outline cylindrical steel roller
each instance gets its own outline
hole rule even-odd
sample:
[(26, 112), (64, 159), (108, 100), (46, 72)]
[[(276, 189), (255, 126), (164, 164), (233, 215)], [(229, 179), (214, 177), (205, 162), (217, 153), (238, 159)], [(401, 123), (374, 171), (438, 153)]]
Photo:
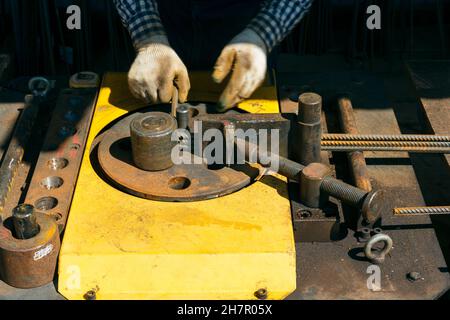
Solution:
[(173, 164), (171, 157), (171, 152), (177, 141), (172, 141), (172, 134), (177, 128), (177, 122), (171, 115), (160, 112), (152, 112), (137, 116), (131, 123), (130, 128), (131, 140), (133, 159), (136, 166), (147, 171), (160, 171), (170, 168)]
[(299, 97), (298, 124), (298, 141), (296, 142), (298, 163), (299, 162), (304, 165), (321, 162), (321, 136), (322, 132), (321, 123), (322, 98), (320, 95), (313, 93), (304, 93)]
[(20, 239), (31, 239), (39, 233), (39, 225), (37, 224), (36, 217), (33, 206), (25, 204), (22, 204), (13, 209), (13, 220), (15, 232), (16, 237)]

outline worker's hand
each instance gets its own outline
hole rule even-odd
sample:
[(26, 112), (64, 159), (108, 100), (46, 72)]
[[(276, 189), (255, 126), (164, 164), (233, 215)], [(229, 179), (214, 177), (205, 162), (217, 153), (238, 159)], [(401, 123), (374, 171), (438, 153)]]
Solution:
[(257, 88), (261, 85), (265, 78), (267, 69), (267, 50), (262, 40), (253, 30), (246, 29), (233, 39), (223, 50), (215, 65), (213, 76), (214, 80), (219, 83), (232, 71), (230, 80), (219, 101), (219, 111), (224, 111), (234, 106), (242, 100), (250, 97)]
[(128, 74), (128, 81), (130, 90), (135, 97), (142, 99), (150, 103), (168, 103), (172, 98), (174, 85), (176, 85), (179, 91), (179, 101), (182, 103), (186, 101), (190, 87), (190, 83), (186, 67), (176, 53), (170, 46), (166, 37), (162, 36), (158, 36), (149, 40), (149, 42), (139, 48), (137, 56)]

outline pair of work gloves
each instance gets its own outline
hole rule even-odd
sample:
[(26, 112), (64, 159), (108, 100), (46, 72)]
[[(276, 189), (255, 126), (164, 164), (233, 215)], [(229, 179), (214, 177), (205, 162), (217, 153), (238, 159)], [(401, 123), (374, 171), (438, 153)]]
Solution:
[[(138, 48), (138, 54), (128, 74), (129, 87), (134, 96), (150, 103), (166, 103), (171, 101), (175, 84), (179, 92), (179, 99), (181, 103), (186, 102), (190, 88), (190, 82), (187, 69), (177, 54), (171, 47), (166, 36), (154, 36)], [(216, 83), (220, 83), (231, 73), (229, 82), (221, 96), (218, 105), (218, 111), (224, 111), (234, 106), (242, 100), (250, 97), (253, 93), (264, 81), (267, 69), (267, 49), (261, 38), (252, 29), (245, 29), (230, 42), (222, 51), (216, 63), (212, 77)]]

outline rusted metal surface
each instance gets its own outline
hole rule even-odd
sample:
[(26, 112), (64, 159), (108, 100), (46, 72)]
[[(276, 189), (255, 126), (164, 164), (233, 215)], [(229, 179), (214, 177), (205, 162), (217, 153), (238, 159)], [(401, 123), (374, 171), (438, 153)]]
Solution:
[[(372, 264), (364, 258), (363, 244), (355, 242), (354, 238), (350, 235), (339, 241), (324, 243), (296, 243), (298, 279), (297, 290), (288, 299), (437, 299), (450, 287), (450, 280), (447, 267), (432, 224), (428, 216), (415, 216), (407, 219), (387, 215), (383, 220), (382, 229), (394, 240), (394, 248), (380, 267), (381, 275), (381, 291), (372, 291), (367, 287), (368, 269)], [(355, 116), (359, 131), (366, 135), (398, 135), (400, 132), (393, 109), (395, 105), (387, 102), (385, 91), (382, 85), (386, 78), (357, 71), (351, 71), (344, 60), (340, 60), (332, 66), (323, 67), (324, 58), (306, 57), (290, 59), (283, 55), (279, 68), (286, 71), (277, 75), (280, 91), (281, 108), (284, 112), (295, 109), (295, 103), (289, 99), (289, 95), (306, 87), (320, 93), (324, 97), (327, 123), (330, 132), (340, 132), (337, 113), (332, 108), (337, 92), (350, 92), (355, 106)], [(365, 153), (368, 170), (374, 187), (380, 186), (387, 191), (386, 202), (390, 208), (425, 205), (418, 179), (408, 154), (404, 152), (369, 152)], [(345, 169), (346, 158), (334, 154), (333, 164), (337, 165), (336, 169), (338, 177), (349, 178)], [(398, 88), (404, 83), (395, 78), (391, 88), (396, 98), (400, 98)], [(424, 280), (412, 282), (408, 280), (407, 275), (412, 272), (419, 272)], [(351, 209), (345, 207), (341, 217), (345, 218), (346, 224), (350, 222)], [(291, 67), (290, 61), (294, 61), (296, 68)], [(409, 109), (408, 114), (415, 113)], [(395, 72), (396, 77), (401, 73)]]
[[(215, 198), (235, 192), (250, 184), (259, 175), (259, 170), (246, 165), (214, 167), (210, 167), (202, 161), (198, 164), (177, 164), (165, 170), (155, 171), (146, 171), (136, 166), (131, 156), (130, 125), (136, 118), (143, 117), (139, 112), (128, 116), (106, 131), (99, 144), (97, 155), (101, 169), (115, 186), (124, 191), (134, 195), (148, 199), (164, 201), (197, 201)], [(189, 160), (196, 160), (192, 154), (188, 154)]]
[[(355, 242), (354, 238), (350, 236), (333, 243), (297, 243), (298, 290), (289, 298), (316, 299), (427, 299), (438, 298), (450, 285), (447, 266), (442, 256), (442, 252), (436, 240), (436, 235), (428, 216), (413, 216), (407, 219), (388, 216), (383, 223), (383, 229), (394, 239), (395, 247), (390, 255), (386, 257), (386, 262), (381, 267), (381, 291), (372, 291), (367, 288), (368, 269), (372, 264), (363, 257), (363, 245)], [(391, 105), (378, 103), (383, 95), (378, 78), (375, 82), (371, 76), (358, 75), (359, 81), (355, 84), (355, 74), (346, 70), (338, 72), (327, 70), (321, 74), (310, 74), (301, 67), (298, 71), (293, 70), (293, 81), (289, 82), (297, 91), (306, 84), (317, 86), (326, 98), (333, 96), (335, 91), (346, 91), (350, 89), (357, 93), (355, 103), (358, 108), (355, 114), (360, 131), (365, 134), (400, 134)], [(368, 170), (375, 186), (381, 185), (388, 190), (386, 202), (392, 206), (407, 207), (413, 205), (425, 205), (412, 164), (407, 154), (403, 152), (368, 152), (366, 156), (368, 163)], [(41, 291), (28, 291), (34, 293), (16, 293), (22, 297), (41, 297)], [(420, 279), (414, 282), (410, 280), (410, 274), (420, 274)], [(329, 124), (332, 128), (334, 118), (328, 114)], [(0, 296), (6, 290), (0, 284)], [(338, 168), (338, 176), (343, 176), (342, 169)], [(287, 108), (282, 103), (282, 108), (286, 112)], [(286, 77), (283, 82), (288, 83)], [(54, 290), (50, 288), (44, 292)]]
[[(424, 117), (429, 129), (435, 134), (440, 135), (450, 135), (450, 114), (449, 110), (450, 102), (450, 60), (432, 61), (422, 61), (411, 61), (407, 63), (407, 68), (420, 100), (424, 113)], [(450, 155), (445, 155), (445, 157), (450, 170)]]
[(47, 132), (42, 150), (40, 154), (24, 202), (34, 205), (38, 211), (43, 212), (54, 219), (58, 225), (60, 232), (64, 229), (76, 182), (89, 127), (96, 99), (96, 91), (89, 89), (68, 89), (61, 92), (59, 97)]
[[(76, 151), (82, 148), (85, 142), (91, 112), (82, 104), (84, 93), (67, 90), (67, 95), (72, 96), (72, 100), (63, 94), (54, 111), (54, 115), (41, 153), (38, 160), (30, 186), (25, 197), (25, 202), (35, 205), (38, 211), (36, 215), (36, 221), (39, 226), (39, 232), (28, 239), (19, 239), (21, 234), (16, 234), (21, 221), (17, 216), (9, 217), (11, 213), (4, 214), (5, 222), (1, 228), (0, 251), (0, 260), (2, 272), (2, 280), (11, 286), (18, 288), (33, 288), (43, 286), (53, 280), (60, 245), (59, 234), (63, 229), (67, 217), (67, 213), (76, 179), (81, 158), (81, 149), (78, 158), (78, 165), (75, 161), (72, 165), (71, 175), (68, 174), (70, 161), (75, 159)], [(24, 147), (28, 139), (22, 137), (20, 143), (11, 142), (10, 147), (17, 145)], [(23, 128), (19, 122), (17, 129), (23, 134), (29, 133), (31, 125), (27, 128)], [(56, 194), (48, 194), (57, 189), (63, 189), (59, 199)], [(91, 91), (91, 107), (93, 103), (92, 98), (96, 94)], [(68, 168), (65, 173), (58, 174)], [(51, 212), (53, 208), (59, 211)], [(37, 115), (37, 109), (33, 114)], [(65, 203), (65, 209), (61, 209)], [(67, 143), (70, 138), (74, 139)]]
[[(4, 245), (2, 256), (15, 263), (13, 270), (8, 269), (8, 274), (4, 274), (5, 280), (17, 287), (13, 287), (0, 280), (0, 300), (7, 299), (62, 299), (56, 291), (52, 281), (55, 273), (57, 254), (59, 250), (59, 243), (54, 241), (59, 234), (58, 228), (54, 239), (47, 233), (48, 245), (53, 245), (53, 252), (46, 246), (39, 248), (40, 243), (35, 240), (41, 238), (41, 232), (37, 237), (27, 240), (17, 240), (9, 230), (13, 230), (11, 218), (7, 218), (5, 224), (2, 235), (7, 237), (1, 241)], [(34, 127), (33, 133), (27, 141), (27, 147), (24, 160), (12, 185), (12, 193), (8, 200), (5, 215), (8, 217), (12, 212), (13, 207), (24, 202), (31, 178), (31, 174), (35, 168), (36, 163), (47, 126), (47, 119), (61, 111), (56, 108), (54, 113), (49, 114), (44, 111), (40, 112), (38, 120), (43, 125)], [(3, 147), (8, 145), (7, 137), (14, 125), (13, 119), (19, 114), (17, 110), (23, 107), (23, 103), (18, 103), (14, 101), (23, 101), (23, 95), (17, 94), (8, 94), (1, 99), (0, 108), (2, 114), (1, 121), (0, 136)], [(52, 134), (53, 144), (44, 146), (40, 162), (47, 168), (47, 161), (42, 161), (42, 156), (58, 148), (62, 142), (55, 129)], [(38, 224), (53, 225), (60, 215), (49, 214), (39, 213)], [(47, 179), (39, 180), (34, 187), (42, 192), (44, 186), (53, 186), (58, 185), (58, 180)], [(74, 113), (67, 113), (67, 118), (78, 124), (79, 120)], [(54, 110), (53, 102), (45, 104), (45, 110)], [(61, 162), (51, 161), (51, 168), (61, 167)], [(74, 104), (63, 101), (65, 108), (74, 108)], [(31, 289), (18, 289), (22, 287), (39, 286), (39, 288)], [(35, 253), (37, 257), (45, 256), (34, 263)], [(78, 169), (74, 169), (74, 179), (78, 173)], [(33, 263), (28, 259), (33, 252)], [(28, 278), (24, 276), (25, 272), (32, 275)], [(25, 282), (21, 283), (15, 277), (19, 277)], [(80, 107), (81, 115), (86, 110)], [(60, 132), (66, 134), (66, 127)], [(76, 96), (84, 95), (76, 92)], [(69, 197), (67, 205), (71, 203)], [(12, 253), (17, 249), (19, 253)], [(0, 98), (2, 98), (2, 92), (0, 92)], [(48, 222), (42, 222), (43, 218)], [(42, 259), (48, 256), (48, 260)], [(18, 264), (24, 265), (18, 268)], [(49, 284), (43, 286), (44, 282)], [(94, 96), (96, 92), (91, 92)], [(27, 177), (30, 172), (30, 178)]]
[(308, 165), (312, 163), (316, 163), (321, 161), (321, 141), (322, 129), (321, 125), (322, 123), (321, 119), (322, 111), (322, 98), (320, 95), (313, 93), (302, 93), (299, 98), (299, 102), (298, 119), (296, 127), (297, 132), (295, 135), (297, 139), (293, 142), (296, 153), (296, 160), (303, 165)]
[[(366, 191), (371, 191), (372, 187), (369, 175), (368, 174), (366, 163), (363, 152), (359, 151), (348, 153), (347, 157), (350, 164), (351, 172), (353, 180), (356, 186)], [(338, 100), (338, 107), (341, 127), (343, 131), (347, 134), (357, 134), (358, 130), (354, 116), (352, 103), (348, 97), (340, 97)]]
[(40, 229), (37, 235), (29, 239), (18, 239), (14, 236), (12, 231), (11, 220), (6, 220), (4, 226), (0, 228), (0, 274), (3, 281), (13, 287), (20, 288), (36, 288), (47, 284), (53, 281), (60, 244), (59, 230), (54, 220), (50, 217), (42, 213), (37, 213), (36, 218)]
[[(303, 194), (300, 198), (304, 205), (314, 208), (318, 208), (320, 203), (325, 204), (326, 200), (325, 194), (331, 196), (358, 210), (357, 220), (367, 228), (370, 224), (372, 228), (388, 210), (385, 199), (385, 192), (382, 190), (373, 190), (369, 192), (346, 183), (331, 176), (331, 172), (326, 165), (319, 163), (312, 163), (305, 167), (305, 166), (283, 157), (277, 156), (277, 160), (281, 169), (277, 173), (284, 174), (289, 180), (298, 181), (300, 178), (301, 191)], [(252, 154), (259, 154), (257, 145), (242, 140), (245, 147), (246, 160), (250, 162), (257, 162), (262, 165), (261, 159), (257, 156), (252, 158)]]
[(16, 175), (23, 158), (25, 150), (25, 145), (31, 133), (31, 130), (38, 112), (38, 104), (34, 103), (32, 96), (27, 96), (22, 114), (21, 114), (11, 140), (2, 160), (0, 168), (0, 223), (6, 219), (8, 215), (4, 214), (4, 209), (8, 195), (9, 195), (14, 178)]
[(33, 238), (40, 232), (40, 228), (37, 222), (36, 213), (33, 206), (25, 204), (22, 204), (14, 208), (12, 217), (13, 227), (13, 233), (16, 238), (24, 240)]
[(203, 104), (195, 107), (200, 113), (195, 116), (191, 117), (189, 128), (194, 128), (194, 121), (201, 121), (202, 125), (202, 131), (204, 132), (209, 129), (214, 128), (222, 131), (225, 123), (231, 123), (235, 126), (235, 130), (240, 129), (245, 131), (252, 129), (257, 131), (261, 129), (267, 130), (268, 138), (267, 150), (271, 150), (271, 129), (278, 129), (279, 143), (279, 155), (283, 157), (287, 157), (294, 154), (295, 146), (296, 141), (294, 137), (295, 132), (292, 130), (296, 117), (294, 113), (272, 114), (252, 114), (242, 113), (212, 114), (208, 112), (214, 106), (207, 106), (208, 115), (201, 111), (207, 107)]
[(322, 141), (322, 147), (324, 150), (337, 152), (360, 151), (381, 151), (394, 152), (401, 151), (413, 153), (435, 153), (446, 154), (450, 153), (450, 142), (417, 142), (395, 141), (340, 141)]

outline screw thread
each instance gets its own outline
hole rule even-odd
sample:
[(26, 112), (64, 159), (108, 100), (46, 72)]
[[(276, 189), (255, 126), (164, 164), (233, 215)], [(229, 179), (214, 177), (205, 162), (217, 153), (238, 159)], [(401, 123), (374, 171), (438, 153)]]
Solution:
[(358, 206), (361, 205), (367, 195), (367, 192), (347, 184), (344, 182), (334, 179), (330, 177), (327, 177), (323, 179), (321, 186), (321, 190), (336, 198), (354, 206)]
[(417, 142), (450, 142), (450, 136), (428, 135), (372, 135), (350, 134), (324, 134), (322, 138), (324, 140), (352, 141), (394, 141)]

